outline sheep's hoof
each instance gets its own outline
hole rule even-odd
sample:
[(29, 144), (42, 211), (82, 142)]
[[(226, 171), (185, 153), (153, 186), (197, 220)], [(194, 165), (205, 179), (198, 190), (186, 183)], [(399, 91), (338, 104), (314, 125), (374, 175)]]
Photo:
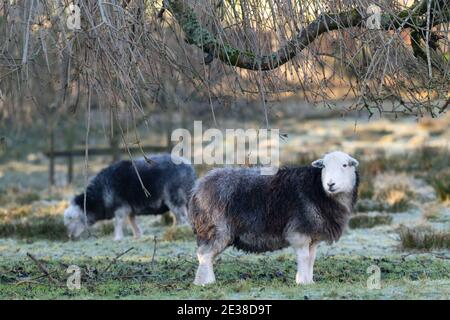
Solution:
[(124, 238), (122, 237), (116, 237), (115, 236), (114, 241), (119, 242)]
[(204, 281), (196, 280), (193, 283), (194, 285), (199, 286), (204, 286), (209, 285), (215, 283), (215, 280)]
[(142, 236), (142, 232), (140, 232), (138, 233), (133, 235), (133, 238), (136, 240), (140, 239)]
[(197, 275), (193, 283), (195, 285), (199, 286), (203, 286), (207, 285), (212, 284), (215, 282), (215, 276), (210, 274), (199, 274), (201, 275)]
[(314, 283), (313, 279), (305, 279), (298, 276), (296, 276), (296, 284), (299, 285), (309, 285), (314, 284)]
[(311, 285), (315, 283), (312, 279), (311, 281), (296, 281), (297, 285)]

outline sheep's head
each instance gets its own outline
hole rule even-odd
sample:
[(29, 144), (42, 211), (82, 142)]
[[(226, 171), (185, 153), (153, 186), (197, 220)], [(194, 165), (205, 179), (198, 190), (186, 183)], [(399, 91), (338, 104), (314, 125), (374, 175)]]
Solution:
[(75, 239), (79, 237), (86, 229), (86, 225), (85, 220), (86, 218), (83, 211), (77, 204), (71, 203), (64, 213), (64, 224), (67, 229), (68, 235), (70, 239)]
[(316, 160), (312, 162), (312, 166), (322, 169), (321, 174), (322, 185), (325, 191), (329, 194), (333, 195), (343, 193), (349, 193), (353, 191), (357, 181), (356, 168), (359, 163), (358, 161), (347, 154), (339, 151), (337, 151), (328, 153), (321, 159)]

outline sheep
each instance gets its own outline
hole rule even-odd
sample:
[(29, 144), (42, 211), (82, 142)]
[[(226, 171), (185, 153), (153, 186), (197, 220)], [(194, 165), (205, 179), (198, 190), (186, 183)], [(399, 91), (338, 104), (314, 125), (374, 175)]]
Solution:
[(313, 284), (313, 268), (318, 244), (323, 241), (333, 243), (341, 237), (357, 199), (359, 176), (357, 171), (358, 161), (344, 152), (336, 151), (327, 154), (321, 159), (314, 161), (310, 166), (291, 168), (280, 168), (274, 176), (261, 175), (259, 168), (230, 168), (214, 169), (198, 181), (194, 187), (188, 208), (188, 218), (196, 236), (198, 248), (197, 253), (199, 264), (194, 281), (195, 285), (205, 285), (215, 282), (213, 267), (213, 260), (229, 246), (249, 252), (257, 253), (277, 250), (290, 246), (294, 248), (297, 258), (296, 284)]
[[(150, 161), (139, 159), (134, 162), (123, 160), (101, 170), (90, 182), (86, 190), (86, 216), (84, 212), (84, 192), (75, 196), (64, 213), (64, 223), (68, 231), (69, 238), (78, 238), (88, 226), (93, 224), (97, 221), (115, 218), (114, 230), (116, 242), (123, 238), (123, 228), (126, 217), (129, 221), (135, 238), (139, 238), (142, 232), (135, 219), (136, 215), (159, 215), (171, 210), (179, 221), (186, 223), (187, 207), (191, 190), (195, 182), (196, 177), (194, 169), (185, 159), (179, 158), (174, 159), (168, 154), (149, 156)], [(149, 195), (144, 192), (148, 191)]]

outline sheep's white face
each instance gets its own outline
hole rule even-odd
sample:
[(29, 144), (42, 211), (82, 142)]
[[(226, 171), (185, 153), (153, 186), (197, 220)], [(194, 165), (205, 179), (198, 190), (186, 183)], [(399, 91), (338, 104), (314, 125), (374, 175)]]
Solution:
[(356, 183), (356, 168), (359, 164), (358, 161), (347, 154), (339, 151), (335, 151), (327, 154), (321, 159), (312, 162), (312, 166), (322, 169), (321, 175), (323, 188), (329, 194), (333, 195), (341, 193), (351, 193)]
[(70, 239), (77, 238), (81, 235), (86, 228), (85, 220), (85, 216), (83, 212), (79, 206), (71, 203), (69, 207), (65, 210), (64, 215), (64, 224), (67, 229), (68, 235)]

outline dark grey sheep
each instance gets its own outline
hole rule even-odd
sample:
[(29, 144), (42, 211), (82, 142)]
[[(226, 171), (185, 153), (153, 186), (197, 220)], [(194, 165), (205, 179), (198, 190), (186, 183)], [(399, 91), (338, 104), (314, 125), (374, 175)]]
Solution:
[(312, 166), (293, 168), (282, 168), (273, 176), (261, 175), (259, 169), (215, 169), (199, 180), (194, 188), (189, 206), (188, 217), (197, 238), (199, 265), (194, 283), (198, 285), (202, 285), (214, 282), (213, 259), (230, 245), (249, 252), (261, 252), (277, 250), (290, 246), (296, 249), (298, 268), (295, 282), (306, 284), (313, 282), (313, 266), (317, 247), (320, 241), (334, 242), (338, 240), (342, 234), (357, 198), (358, 176), (356, 169), (359, 162), (344, 152), (333, 152), (325, 155), (323, 159), (313, 161)]
[[(135, 215), (156, 215), (164, 213), (170, 210), (174, 213), (178, 221), (185, 222), (187, 214), (187, 206), (192, 188), (195, 182), (196, 176), (193, 168), (186, 160), (179, 158), (174, 159), (168, 154), (149, 156), (150, 163), (143, 159), (136, 160), (134, 164), (130, 161), (120, 161), (100, 171), (89, 184), (86, 190), (86, 219), (84, 213), (84, 192), (74, 197), (64, 214), (64, 222), (68, 230), (69, 238), (77, 237), (85, 230), (87, 225), (91, 225), (97, 221), (115, 218), (115, 240), (121, 240), (123, 236), (123, 227), (126, 217), (129, 221), (135, 237), (139, 237), (142, 233), (135, 220)], [(151, 194), (147, 196), (141, 184)]]

